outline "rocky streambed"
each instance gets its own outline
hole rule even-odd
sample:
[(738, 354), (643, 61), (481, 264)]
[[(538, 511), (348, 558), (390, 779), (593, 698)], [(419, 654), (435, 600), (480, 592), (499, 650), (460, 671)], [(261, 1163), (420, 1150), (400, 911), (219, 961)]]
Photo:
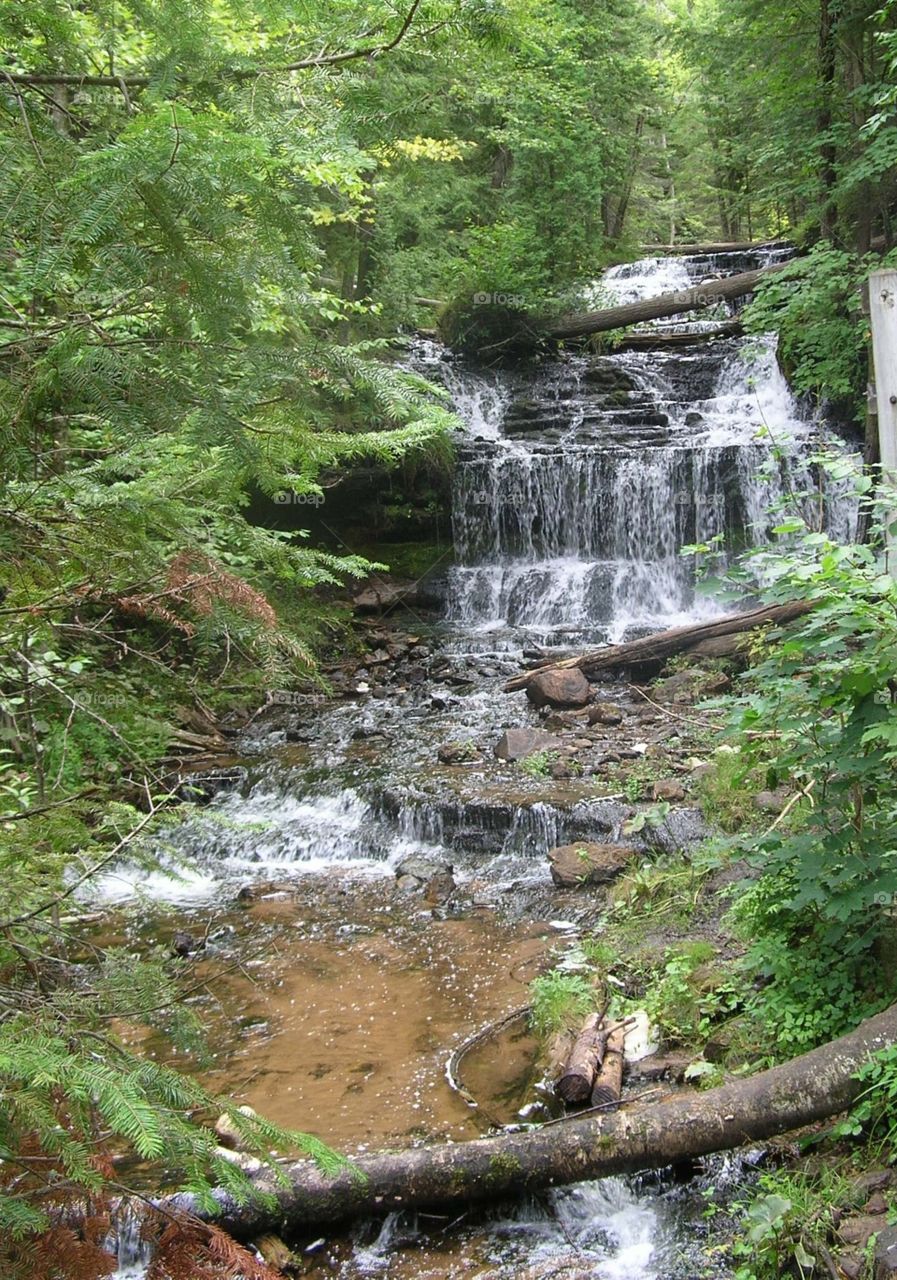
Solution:
[[(312, 1131), (349, 1154), (432, 1141), (456, 1140), (554, 1115), (540, 1083), (545, 1061), (525, 1019), (465, 1058), (463, 1095), (445, 1078), (448, 1055), (477, 1030), (530, 1001), (530, 984), (599, 926), (614, 885), (660, 857), (696, 847), (708, 830), (700, 809), (701, 774), (708, 766), (706, 716), (694, 703), (726, 683), (722, 672), (689, 666), (648, 687), (610, 682), (579, 709), (538, 708), (500, 688), (519, 665), (503, 655), (458, 655), (402, 626), (371, 623), (366, 653), (341, 663), (333, 695), (273, 696), (235, 743), (226, 767), (188, 780), (207, 801), (167, 832), (159, 854), (179, 880), (119, 866), (104, 883), (122, 941), (175, 950), (198, 988), (192, 999), (209, 1029), (208, 1056), (180, 1060), (218, 1091), (288, 1126)], [(466, 1216), (460, 1224), (416, 1214), (297, 1245), (303, 1274), (477, 1275), (722, 1276), (726, 1271), (702, 1258), (703, 1234), (695, 1235), (706, 1180), (686, 1186), (673, 1177), (597, 1183)], [(677, 1088), (684, 1060), (631, 1076), (630, 1091)], [(677, 931), (645, 911), (644, 938), (662, 953)], [(718, 1161), (706, 1177), (733, 1192), (743, 1174), (740, 1163)], [(710, 893), (695, 928), (716, 938), (719, 912)]]

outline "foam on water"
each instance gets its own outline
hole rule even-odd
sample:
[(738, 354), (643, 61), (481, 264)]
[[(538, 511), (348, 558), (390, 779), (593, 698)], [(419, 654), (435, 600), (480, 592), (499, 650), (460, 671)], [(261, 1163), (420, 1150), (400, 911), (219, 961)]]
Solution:
[[(692, 565), (680, 557), (680, 547), (726, 535), (737, 545), (765, 543), (777, 518), (769, 513), (794, 494), (813, 494), (818, 478), (812, 459), (822, 437), (832, 445), (834, 436), (800, 413), (776, 361), (774, 338), (764, 336), (681, 350), (662, 358), (648, 351), (599, 357), (597, 379), (584, 357), (567, 357), (532, 368), (528, 387), (517, 374), (475, 371), (453, 364), (445, 380), (461, 413), (478, 437), (465, 443), (456, 468), (453, 509), (456, 562), (450, 574), (446, 616), (473, 643), (502, 636), (510, 647), (525, 637), (544, 643), (623, 638), (629, 633), (700, 619), (721, 611), (695, 592)], [(745, 255), (716, 255), (711, 259), (652, 258), (610, 270), (601, 285), (602, 295), (630, 302), (686, 287), (702, 276), (764, 265), (788, 252), (775, 246), (745, 261)], [(836, 488), (824, 495), (824, 525), (837, 536), (849, 536), (856, 510)], [(620, 374), (633, 391), (606, 392)]]

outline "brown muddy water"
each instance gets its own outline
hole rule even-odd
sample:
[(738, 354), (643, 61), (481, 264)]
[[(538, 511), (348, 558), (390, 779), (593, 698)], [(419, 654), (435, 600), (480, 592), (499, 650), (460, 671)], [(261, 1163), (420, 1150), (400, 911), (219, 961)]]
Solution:
[[(563, 921), (528, 923), (507, 919), (495, 907), (464, 902), (456, 913), (399, 890), (392, 876), (372, 877), (337, 868), (267, 885), (257, 883), (242, 904), (230, 889), (221, 904), (132, 912), (119, 916), (120, 940), (167, 948), (188, 933), (199, 945), (183, 963), (189, 984), (204, 983), (191, 1000), (207, 1030), (207, 1057), (174, 1054), (159, 1040), (144, 1048), (197, 1073), (212, 1090), (255, 1108), (284, 1126), (310, 1131), (349, 1155), (372, 1149), (469, 1138), (520, 1120), (520, 1109), (539, 1099), (537, 1048), (524, 1019), (466, 1054), (461, 1069), (464, 1087), (480, 1104), (474, 1109), (448, 1084), (444, 1068), (452, 1050), (478, 1029), (527, 1003), (530, 980), (568, 947), (571, 935)], [(296, 1275), (357, 1280), (376, 1275), (396, 1280), (477, 1277), (483, 1280), (580, 1280), (687, 1280), (727, 1276), (702, 1220), (704, 1186), (737, 1185), (741, 1166), (719, 1161), (699, 1184), (679, 1185), (673, 1178), (607, 1179), (449, 1216), (436, 1213), (403, 1214), (296, 1241)], [(141, 1260), (131, 1257), (120, 1273), (121, 1280), (142, 1276)]]
[(504, 921), (488, 908), (471, 908), (462, 915), (441, 917), (422, 898), (401, 893), (390, 880), (357, 878), (336, 872), (301, 878), (290, 888), (262, 888), (250, 903), (217, 914), (211, 910), (160, 918), (143, 935), (165, 945), (176, 930), (209, 940), (193, 961), (197, 980), (208, 976), (208, 989), (195, 1000), (208, 1029), (212, 1065), (194, 1064), (210, 1089), (250, 1105), (283, 1126), (310, 1131), (341, 1150), (356, 1152), (374, 1146), (475, 1137), (494, 1123), (512, 1123), (534, 1082), (534, 1042), (523, 1028), (464, 1060), (464, 1082), (483, 1109), (472, 1109), (447, 1083), (444, 1066), (452, 1049), (470, 1033), (527, 1002), (529, 982), (543, 966), (560, 934), (550, 925), (525, 925)]

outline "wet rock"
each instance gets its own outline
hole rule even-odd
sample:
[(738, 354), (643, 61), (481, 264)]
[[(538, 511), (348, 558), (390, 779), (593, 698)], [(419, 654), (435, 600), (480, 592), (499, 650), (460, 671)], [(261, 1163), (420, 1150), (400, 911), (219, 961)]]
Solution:
[(538, 707), (549, 705), (558, 708), (582, 707), (588, 703), (591, 693), (589, 682), (578, 668), (556, 670), (549, 670), (536, 674), (527, 685), (527, 697), (532, 704)]
[(421, 885), (421, 881), (414, 876), (410, 875), (399, 875), (396, 881), (396, 887), (400, 892), (409, 894), (417, 892)]
[(539, 751), (555, 748), (558, 744), (556, 738), (551, 734), (541, 730), (525, 728), (512, 728), (504, 732), (494, 748), (494, 754), (498, 759), (506, 761), (518, 761)]
[(397, 879), (409, 876), (420, 882), (428, 882), (434, 877), (441, 874), (451, 875), (453, 868), (450, 864), (435, 858), (429, 858), (419, 855), (411, 855), (398, 864), (395, 870)]
[(689, 807), (673, 808), (666, 816), (662, 822), (650, 828), (646, 835), (652, 847), (667, 853), (674, 853), (689, 849), (699, 844), (710, 836), (711, 831), (700, 809)]
[(557, 847), (548, 852), (552, 879), (559, 888), (575, 888), (583, 885), (610, 883), (621, 874), (638, 851), (632, 846), (620, 844), (602, 844), (586, 841)]
[(616, 704), (608, 702), (597, 702), (589, 706), (587, 720), (590, 725), (616, 726), (623, 722), (623, 713)]
[[(897, 1226), (882, 1226), (880, 1230), (875, 1244), (873, 1258), (873, 1280), (893, 1280), (897, 1275)], [(876, 1219), (881, 1224), (881, 1218)]]
[(185, 931), (177, 931), (173, 936), (171, 946), (171, 950), (174, 955), (180, 957), (186, 957), (200, 948), (201, 944), (197, 942), (193, 935)]
[(179, 781), (177, 788), (178, 797), (196, 805), (207, 804), (218, 795), (235, 790), (246, 780), (247, 770), (238, 766), (231, 768), (222, 768), (184, 775)]
[[(227, 1113), (222, 1113), (214, 1124), (214, 1131), (221, 1146), (231, 1151), (242, 1151), (246, 1150), (246, 1144), (240, 1129)], [(246, 1117), (255, 1117), (257, 1113), (250, 1106), (242, 1106), (236, 1109)]]
[(546, 707), (541, 710), (541, 716), (546, 729), (557, 732), (563, 732), (572, 729), (581, 731), (580, 714), (575, 712), (553, 711)]
[(467, 763), (477, 760), (479, 756), (478, 748), (471, 740), (460, 742), (450, 742), (440, 745), (437, 750), (437, 758), (442, 764), (455, 765)]
[(837, 1264), (840, 1272), (848, 1280), (858, 1280), (862, 1273), (864, 1265), (863, 1259), (853, 1254), (840, 1254), (837, 1259)]
[(445, 903), (452, 895), (457, 887), (450, 869), (438, 871), (427, 883), (425, 893), (426, 900), (435, 905)]
[(679, 803), (685, 799), (686, 791), (682, 784), (673, 779), (665, 779), (654, 782), (651, 789), (652, 799), (657, 802)]
[(789, 800), (789, 794), (787, 790), (780, 788), (775, 791), (762, 791), (753, 796), (753, 805), (758, 811), (774, 815), (779, 815)]
[(888, 1210), (889, 1206), (887, 1201), (880, 1191), (875, 1191), (863, 1207), (864, 1214), (873, 1215), (885, 1214)]
[(691, 411), (685, 415), (685, 424), (690, 427), (700, 425), (704, 420), (702, 413)]
[(552, 765), (549, 770), (550, 777), (555, 780), (568, 780), (574, 776), (573, 771), (568, 765), (559, 762)]

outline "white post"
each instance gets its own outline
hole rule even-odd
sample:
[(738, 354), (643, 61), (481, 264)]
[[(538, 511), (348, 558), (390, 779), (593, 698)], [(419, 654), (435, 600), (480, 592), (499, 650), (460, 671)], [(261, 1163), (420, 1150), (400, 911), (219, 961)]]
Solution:
[[(897, 269), (874, 271), (869, 278), (869, 298), (882, 476), (885, 483), (897, 489)], [(897, 579), (897, 537), (889, 532), (887, 536), (887, 562), (890, 573)], [(897, 511), (891, 515), (888, 523), (892, 529), (897, 517)]]

